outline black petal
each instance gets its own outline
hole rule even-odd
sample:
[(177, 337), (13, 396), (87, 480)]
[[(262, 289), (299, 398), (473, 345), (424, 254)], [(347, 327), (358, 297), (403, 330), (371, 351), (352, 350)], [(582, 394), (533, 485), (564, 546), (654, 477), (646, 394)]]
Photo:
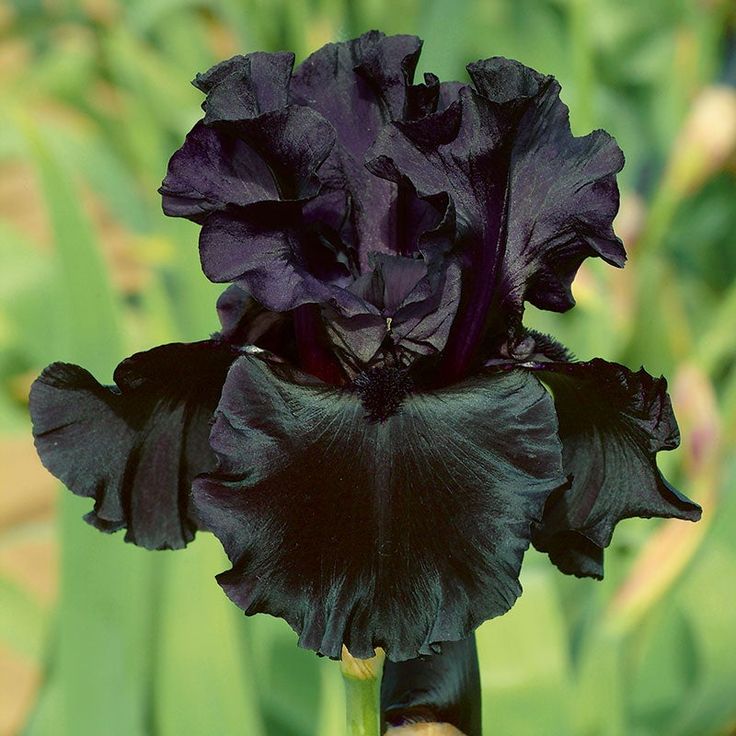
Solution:
[(618, 364), (596, 359), (589, 362), (574, 363), (556, 362), (530, 364), (532, 368), (553, 390), (563, 446), (563, 467), (571, 479), (570, 489), (552, 495), (547, 503), (542, 524), (535, 530), (533, 541), (538, 549), (549, 552), (552, 559), (563, 572), (594, 577), (602, 577), (602, 549), (610, 543), (616, 522), (629, 517), (671, 517), (694, 521), (701, 517), (700, 507), (675, 490), (663, 477), (656, 464), (656, 452), (675, 448), (679, 443), (679, 433), (663, 377), (657, 380), (643, 370), (635, 373)]
[(439, 722), (452, 724), (467, 736), (481, 736), (481, 701), (480, 678), (475, 637), (471, 636), (458, 642), (443, 643), (441, 653), (397, 663), (386, 659), (381, 685), (381, 708), (383, 729), (400, 726), (408, 723)]
[[(579, 577), (591, 577), (599, 580), (603, 578), (603, 564), (604, 550), (579, 532), (573, 531), (562, 531), (548, 538), (545, 544), (547, 553), (551, 561), (561, 572)], [(535, 536), (539, 543), (539, 533)]]
[(210, 422), (228, 369), (236, 355), (227, 345), (207, 341), (198, 343), (165, 345), (129, 358), (116, 367), (114, 388), (100, 385), (88, 371), (76, 365), (55, 363), (47, 367), (31, 389), (30, 407), (37, 450), (45, 466), (77, 495), (95, 498), (95, 508), (84, 518), (99, 529), (111, 532), (127, 527), (126, 540), (149, 549), (182, 548), (192, 539), (198, 524), (190, 505), (190, 489), (193, 476), (211, 469), (215, 459), (208, 445)]
[(230, 369), (210, 441), (220, 461), (215, 472), (194, 481), (194, 502), (203, 521), (221, 540), (234, 566), (217, 578), (227, 593), (247, 614), (265, 612), (282, 617), (300, 634), (300, 645), (336, 659), (344, 643), (355, 657), (366, 658), (380, 645), (395, 662), (434, 652), (437, 643), (464, 638), (485, 619), (507, 612), (520, 593), (518, 574), (533, 522), (539, 519), (548, 494), (564, 482), (552, 400), (535, 377), (522, 371), (478, 377), (437, 393), (408, 395), (398, 413), (382, 422), (368, 422), (359, 396), (332, 388), (308, 376), (252, 356), (243, 356)]

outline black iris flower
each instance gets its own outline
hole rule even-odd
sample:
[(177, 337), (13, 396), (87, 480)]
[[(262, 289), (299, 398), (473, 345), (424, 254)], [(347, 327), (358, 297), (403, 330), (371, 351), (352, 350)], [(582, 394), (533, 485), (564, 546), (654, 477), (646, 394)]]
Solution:
[(193, 81), (204, 94), (203, 115), (171, 160), (161, 190), (165, 213), (199, 223), (201, 265), (208, 279), (228, 285), (217, 305), (222, 330), (203, 342), (160, 346), (122, 361), (109, 388), (78, 366), (55, 362), (32, 387), (31, 408), (38, 451), (46, 467), (77, 494), (95, 499), (87, 521), (106, 532), (126, 529), (126, 540), (150, 549), (183, 548), (201, 528), (219, 537), (233, 565), (217, 579), (229, 597), (249, 615), (262, 612), (284, 618), (298, 634), (300, 645), (336, 659), (343, 647), (363, 659), (380, 647), (396, 662), (439, 651), (439, 644), (464, 638), (486, 619), (506, 613), (520, 594), (519, 575), (524, 553), (531, 543), (565, 573), (600, 578), (615, 524), (628, 516), (699, 519), (701, 509), (668, 484), (656, 466), (656, 453), (677, 447), (679, 436), (664, 379), (598, 359), (578, 363), (552, 338), (524, 327), (524, 304), (563, 313), (574, 305), (570, 284), (588, 256), (622, 268), (626, 252), (611, 226), (619, 204), (616, 175), (625, 160), (613, 137), (602, 131), (574, 137), (556, 80), (498, 56), (468, 65), (470, 83), (440, 82), (432, 73), (413, 81), (422, 42), (415, 38), (370, 32), (354, 40), (325, 46), (294, 69), (291, 53), (252, 53), (222, 62)]

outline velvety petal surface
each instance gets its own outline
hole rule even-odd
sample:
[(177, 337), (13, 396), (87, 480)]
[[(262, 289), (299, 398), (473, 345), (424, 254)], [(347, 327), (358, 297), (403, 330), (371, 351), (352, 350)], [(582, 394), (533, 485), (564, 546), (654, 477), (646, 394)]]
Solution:
[(182, 548), (192, 539), (199, 523), (190, 505), (190, 489), (193, 476), (211, 469), (215, 460), (208, 443), (211, 416), (217, 404), (225, 377), (236, 353), (225, 344), (208, 341), (198, 343), (165, 345), (123, 360), (114, 373), (115, 387), (102, 386), (84, 367), (63, 363), (49, 365), (31, 387), (30, 408), (36, 445), (43, 464), (75, 494), (94, 498), (95, 506), (85, 519), (101, 530), (111, 532), (126, 528), (126, 540), (149, 549)]
[(533, 522), (539, 521), (546, 499), (564, 480), (552, 399), (532, 374), (522, 371), (478, 377), (435, 393), (406, 395), (398, 412), (382, 421), (367, 421), (365, 408), (356, 392), (335, 389), (292, 369), (248, 355), (239, 359), (229, 372), (210, 440), (219, 460), (217, 470), (193, 483), (197, 513), (222, 542), (234, 566), (218, 578), (229, 597), (248, 614), (264, 612), (285, 618), (298, 633), (300, 645), (336, 659), (344, 643), (355, 657), (366, 658), (380, 645), (395, 662), (434, 652), (438, 643), (464, 638), (485, 619), (507, 612), (520, 593), (518, 574)]
[(365, 154), (383, 126), (393, 120), (410, 119), (434, 110), (438, 102), (440, 87), (435, 77), (427, 77), (426, 84), (414, 85), (413, 78), (421, 48), (421, 41), (413, 36), (387, 36), (372, 30), (356, 39), (324, 46), (305, 60), (294, 73), (291, 88), (291, 100), (320, 112), (334, 127), (338, 142), (324, 168), (333, 170), (351, 194), (350, 219), (361, 268), (366, 271), (370, 252), (410, 252), (422, 230), (434, 228), (443, 218), (443, 210), (438, 212), (433, 204), (418, 197), (412, 188), (373, 176), (364, 166)]
[(506, 300), (525, 299), (541, 309), (564, 311), (575, 305), (570, 286), (581, 262), (588, 256), (598, 256), (615, 266), (622, 267), (626, 258), (623, 246), (613, 231), (612, 222), (618, 210), (619, 198), (616, 175), (624, 165), (623, 154), (613, 138), (600, 129), (582, 137), (572, 136), (568, 109), (559, 98), (560, 86), (553, 77), (543, 76), (516, 61), (498, 57), (469, 65), (468, 70), (475, 86), (484, 97), (501, 105), (514, 101), (522, 106), (522, 113), (514, 129), (510, 155), (507, 197), (508, 203), (502, 288)]
[(204, 224), (208, 213), (226, 210), (230, 206), (244, 207), (254, 203), (304, 201), (316, 196), (321, 187), (316, 172), (334, 145), (334, 131), (327, 121), (309, 108), (293, 107), (267, 112), (255, 118), (209, 126), (200, 120), (188, 134), (182, 147), (172, 156), (161, 189), (164, 211), (167, 215), (188, 218)]
[(200, 255), (204, 272), (214, 282), (240, 281), (265, 307), (282, 312), (304, 303), (323, 300), (329, 292), (320, 288), (323, 282), (338, 280), (347, 274), (347, 266), (339, 260), (333, 241), (338, 236), (332, 231), (346, 219), (348, 203), (340, 171), (321, 168), (335, 143), (335, 129), (320, 113), (305, 106), (289, 104), (288, 92), (293, 56), (289, 54), (253, 54), (246, 57), (235, 57), (198, 76), (194, 83), (208, 95), (203, 105), (207, 115), (189, 133), (184, 144), (172, 157), (161, 190), (164, 210), (167, 215), (186, 217), (202, 224)]
[(572, 480), (569, 489), (556, 492), (547, 502), (542, 523), (535, 530), (533, 541), (538, 549), (549, 552), (553, 562), (564, 572), (583, 576), (602, 577), (603, 548), (610, 543), (615, 525), (622, 519), (633, 517), (671, 517), (694, 521), (700, 519), (701, 509), (671, 486), (656, 466), (656, 452), (678, 447), (679, 434), (664, 378), (656, 379), (642, 369), (635, 373), (618, 364), (596, 359), (589, 362), (572, 363), (558, 362), (529, 364), (537, 375), (550, 385), (554, 395), (563, 446), (563, 467)]
[(256, 52), (246, 55), (237, 55), (216, 65), (203, 74), (198, 74), (192, 84), (207, 95), (202, 105), (205, 115), (204, 122), (208, 124), (224, 121), (243, 120), (286, 107), (288, 103), (288, 91), (295, 55), (290, 52)]
[[(408, 179), (397, 182), (375, 176), (364, 165), (364, 155), (380, 129), (392, 120), (421, 118), (457, 95), (460, 86), (440, 84), (435, 76), (426, 74), (424, 84), (412, 84), (421, 43), (415, 36), (385, 36), (375, 30), (353, 40), (325, 46), (304, 61), (291, 77), (291, 54), (253, 54), (231, 58), (196, 78), (195, 85), (207, 95), (203, 105), (206, 117), (196, 125), (171, 160), (161, 190), (165, 214), (186, 217), (202, 224), (200, 255), (204, 273), (215, 282), (237, 282), (270, 310), (287, 311), (308, 303), (336, 303), (341, 312), (356, 311), (356, 303), (342, 287), (371, 270), (370, 260), (374, 253), (417, 255), (422, 248), (451, 247), (454, 211), (446, 193), (420, 197)], [(445, 342), (441, 334), (433, 342)]]
[(408, 95), (421, 48), (421, 41), (413, 36), (387, 36), (377, 31), (370, 31), (355, 39), (325, 45), (302, 62), (294, 73), (291, 88), (291, 100), (316, 110), (333, 124), (342, 147), (359, 163), (382, 126), (390, 120), (405, 117)]
[(441, 653), (397, 663), (386, 659), (381, 682), (382, 733), (388, 728), (414, 723), (433, 722), (450, 723), (467, 736), (482, 736), (480, 677), (475, 635), (459, 641), (443, 643)]
[(352, 301), (335, 299), (331, 305), (323, 308), (325, 321), (335, 347), (348, 363), (369, 364), (381, 347), (389, 343), (392, 356), (408, 366), (416, 356), (437, 353), (445, 346), (460, 299), (461, 277), (459, 265), (452, 259), (436, 261), (375, 253), (371, 259), (372, 270), (364, 274), (349, 286), (349, 292), (359, 297)]
[(467, 67), (476, 88), (459, 88), (459, 99), (440, 111), (416, 121), (396, 121), (384, 128), (368, 156), (368, 166), (376, 175), (398, 182), (408, 179), (421, 197), (447, 193), (456, 211), (457, 235), (464, 260), (464, 306), (458, 315), (448, 351), (453, 365), (447, 372), (455, 380), (466, 369), (483, 331), (494, 321), (499, 332), (520, 321), (525, 299), (541, 308), (562, 311), (573, 306), (570, 285), (583, 258), (596, 255), (620, 267), (626, 256), (610, 225), (619, 207), (615, 175), (623, 166), (623, 154), (609, 135), (599, 130), (579, 139), (571, 134), (567, 109), (560, 100), (557, 82), (515, 62), (496, 57)]
[(263, 203), (246, 208), (233, 208), (226, 213), (218, 213), (210, 216), (200, 235), (200, 256), (204, 273), (214, 282), (237, 282), (266, 307), (274, 311), (287, 311), (303, 304), (325, 302), (332, 298), (339, 298), (342, 293), (338, 287), (345, 270), (334, 252), (321, 241), (319, 230), (313, 228), (307, 210), (300, 205), (281, 206), (287, 203)]

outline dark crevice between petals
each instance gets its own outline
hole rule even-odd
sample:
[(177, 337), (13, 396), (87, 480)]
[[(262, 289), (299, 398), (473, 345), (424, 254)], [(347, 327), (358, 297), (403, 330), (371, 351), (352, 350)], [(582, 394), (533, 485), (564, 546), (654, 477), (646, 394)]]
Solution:
[(127, 359), (115, 369), (115, 387), (102, 386), (82, 367), (56, 362), (44, 370), (31, 389), (30, 404), (36, 447), (44, 465), (77, 495), (92, 497), (95, 501), (94, 510), (85, 517), (88, 522), (106, 532), (127, 528), (126, 540), (149, 549), (182, 548), (191, 540), (200, 523), (190, 504), (190, 489), (193, 476), (211, 469), (215, 460), (208, 443), (209, 425), (228, 370), (238, 353), (223, 343), (207, 341), (198, 343), (165, 345)]
[(298, 367), (328, 384), (339, 385), (345, 383), (345, 376), (339, 362), (330, 346), (325, 327), (320, 316), (319, 307), (314, 304), (305, 304), (295, 309), (293, 313), (294, 324), (298, 353)]
[(386, 659), (381, 686), (382, 734), (389, 728), (408, 724), (441, 722), (453, 725), (466, 736), (482, 736), (480, 677), (476, 644), (474, 635), (460, 641), (443, 643), (441, 653), (397, 663)]

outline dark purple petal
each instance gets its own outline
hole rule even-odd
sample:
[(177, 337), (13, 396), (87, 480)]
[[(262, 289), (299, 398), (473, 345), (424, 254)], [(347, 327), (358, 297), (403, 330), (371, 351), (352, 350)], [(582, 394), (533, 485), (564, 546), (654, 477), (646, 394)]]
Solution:
[(461, 269), (456, 261), (449, 260), (442, 266), (430, 266), (427, 274), (413, 289), (393, 316), (391, 331), (393, 343), (419, 354), (439, 353), (445, 346), (460, 302), (461, 288)]
[(534, 376), (522, 371), (478, 377), (436, 393), (407, 395), (398, 413), (381, 421), (367, 422), (363, 404), (356, 394), (333, 388), (282, 365), (271, 365), (253, 356), (245, 356), (232, 365), (210, 440), (219, 460), (217, 471), (194, 482), (194, 496), (199, 515), (221, 540), (234, 566), (218, 578), (226, 593), (248, 614), (264, 612), (285, 618), (299, 634), (301, 645), (336, 659), (344, 643), (355, 657), (366, 658), (380, 645), (395, 662), (434, 652), (438, 643), (462, 639), (484, 620), (507, 611), (520, 593), (518, 574), (533, 522), (539, 519), (547, 496), (564, 482), (552, 400)]
[(302, 304), (326, 302), (339, 288), (330, 284), (324, 276), (329, 274), (339, 283), (346, 269), (335, 253), (320, 239), (318, 231), (310, 230), (310, 223), (305, 220), (305, 209), (297, 203), (275, 202), (262, 203), (211, 215), (202, 230), (200, 237), (200, 257), (204, 272), (213, 282), (238, 282), (262, 304), (270, 310), (283, 311), (292, 309)]
[(199, 121), (188, 134), (183, 145), (171, 158), (166, 176), (160, 189), (163, 199), (163, 211), (171, 217), (185, 217), (202, 223), (210, 212), (224, 209), (229, 204), (244, 204), (278, 197), (275, 185), (266, 165), (252, 148), (232, 135), (227, 135)]
[(458, 364), (451, 369), (452, 381), (460, 377), (486, 323), (501, 265), (500, 253), (503, 234), (509, 154), (509, 133), (515, 121), (514, 113), (503, 114), (498, 107), (469, 89), (461, 91), (461, 99), (442, 111), (414, 123), (395, 123), (383, 132), (372, 151), (373, 158), (367, 166), (375, 173), (398, 182), (407, 176), (422, 197), (446, 193), (452, 198), (457, 222), (458, 238), (463, 248), (462, 256), (466, 266), (463, 286), (464, 304), (448, 348), (450, 360)]
[(182, 548), (192, 539), (199, 523), (190, 506), (190, 488), (193, 477), (212, 468), (215, 460), (208, 443), (210, 424), (228, 369), (237, 354), (225, 344), (209, 341), (196, 343), (166, 345), (135, 355), (122, 362), (115, 371), (115, 387), (103, 387), (83, 367), (62, 363), (51, 364), (33, 384), (29, 401), (37, 450), (45, 466), (77, 495), (95, 498), (95, 508), (84, 518), (99, 529), (110, 532), (127, 527), (126, 540), (149, 549)]
[(520, 64), (503, 59), (491, 59), (468, 66), (478, 92), (462, 87), (456, 91), (460, 99), (434, 114), (416, 121), (395, 121), (383, 130), (370, 152), (368, 166), (376, 175), (398, 182), (409, 179), (421, 197), (446, 193), (451, 199), (456, 213), (457, 235), (465, 265), (463, 301), (447, 347), (446, 380), (455, 380), (467, 371), (483, 334), (489, 329), (502, 332), (519, 323), (525, 299), (542, 308), (561, 311), (573, 306), (570, 284), (583, 258), (596, 254), (615, 265), (622, 265), (626, 256), (610, 225), (619, 205), (615, 176), (623, 164), (622, 154), (611, 137), (599, 130), (583, 138), (572, 137), (566, 108), (559, 100), (559, 85), (550, 77), (544, 77)]
[(203, 74), (198, 74), (192, 84), (208, 96), (202, 105), (205, 115), (204, 122), (208, 124), (221, 121), (243, 120), (286, 107), (288, 103), (288, 91), (295, 54), (289, 52), (256, 52), (245, 56), (239, 55), (218, 64)]
[(187, 136), (184, 144), (172, 157), (160, 191), (163, 197), (164, 212), (170, 216), (186, 217), (202, 223), (208, 213), (225, 210), (230, 205), (244, 206), (259, 202), (305, 200), (312, 198), (320, 191), (321, 185), (316, 173), (334, 144), (334, 132), (329, 124), (315, 112), (306, 108), (292, 107), (263, 114), (257, 118), (213, 126), (199, 122)]
[(633, 517), (676, 518), (695, 521), (701, 517), (700, 507), (675, 490), (663, 477), (656, 464), (656, 452), (675, 448), (679, 443), (679, 433), (663, 378), (655, 379), (643, 370), (635, 373), (620, 365), (596, 359), (589, 362), (573, 363), (536, 363), (529, 366), (552, 388), (560, 426), (560, 435), (563, 445), (563, 467), (572, 480), (569, 489), (555, 494), (548, 500), (542, 523), (535, 531), (533, 543), (542, 551), (547, 551), (563, 572), (596, 577), (602, 576), (602, 549), (609, 544), (616, 524), (623, 519)]
[(288, 355), (288, 347), (283, 342), (290, 317), (288, 314), (272, 312), (266, 309), (239, 286), (232, 284), (219, 296), (217, 303), (217, 311), (221, 326), (220, 337), (233, 346), (243, 347), (255, 345), (283, 356)]
[(407, 90), (411, 84), (421, 48), (421, 40), (412, 36), (387, 36), (377, 31), (371, 31), (355, 39), (340, 43), (327, 44), (303, 61), (294, 73), (291, 86), (291, 101), (319, 111), (335, 127), (338, 142), (358, 162), (362, 162), (365, 153), (384, 124), (390, 120), (405, 117)]
[(441, 653), (397, 663), (386, 659), (381, 682), (381, 702), (382, 724), (387, 728), (416, 723), (446, 723), (454, 726), (467, 736), (482, 736), (480, 677), (475, 635), (459, 641), (443, 643)]
[(396, 185), (371, 175), (364, 167), (364, 156), (381, 128), (393, 119), (411, 119), (435, 110), (440, 93), (440, 87), (435, 77), (428, 76), (424, 85), (413, 85), (412, 82), (422, 42), (414, 36), (385, 36), (375, 30), (356, 39), (323, 47), (303, 62), (295, 72), (291, 88), (292, 100), (317, 110), (334, 126), (338, 143), (325, 167), (334, 171), (350, 192), (352, 201), (351, 219), (359, 262), (363, 270), (368, 270), (368, 256), (370, 252), (409, 253), (416, 247), (415, 242), (423, 230), (434, 228), (442, 218), (443, 212), (436, 213), (430, 204), (419, 199), (410, 187)]
[(361, 298), (353, 303), (337, 300), (333, 306), (323, 307), (325, 322), (336, 348), (348, 363), (353, 357), (361, 364), (369, 364), (382, 348), (388, 344), (393, 357), (408, 365), (413, 361), (412, 356), (439, 353), (445, 345), (460, 298), (460, 267), (451, 259), (433, 262), (425, 259), (375, 254), (371, 260), (373, 269), (350, 286), (350, 291)]
[(583, 137), (576, 137), (571, 134), (568, 108), (559, 100), (560, 86), (552, 77), (544, 77), (516, 62), (497, 57), (468, 66), (475, 87), (487, 98), (500, 103), (523, 97), (531, 98), (515, 130), (510, 162), (507, 224), (502, 289), (506, 301), (515, 302), (525, 299), (541, 309), (564, 311), (575, 305), (570, 286), (582, 261), (589, 256), (599, 256), (611, 265), (623, 267), (626, 257), (623, 245), (613, 232), (612, 223), (618, 210), (619, 198), (616, 175), (624, 165), (623, 154), (612, 137), (601, 129)]

